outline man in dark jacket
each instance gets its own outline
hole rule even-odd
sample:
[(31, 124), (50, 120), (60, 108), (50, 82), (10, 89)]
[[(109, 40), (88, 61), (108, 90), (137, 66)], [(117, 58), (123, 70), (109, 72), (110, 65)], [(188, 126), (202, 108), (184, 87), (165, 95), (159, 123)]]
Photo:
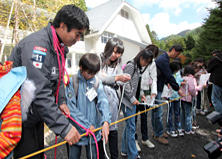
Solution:
[(221, 51), (217, 50), (213, 51), (213, 56), (209, 61), (207, 69), (208, 72), (211, 73), (210, 78), (210, 82), (214, 83), (213, 84), (212, 93), (211, 100), (212, 98), (212, 103), (216, 111), (220, 112), (222, 115), (222, 73), (221, 75), (222, 69), (222, 55)]
[[(44, 122), (55, 134), (59, 135), (67, 141), (71, 145), (79, 141), (80, 135), (74, 126), (72, 126), (66, 118), (64, 114), (70, 114), (69, 110), (66, 104), (64, 85), (63, 78), (65, 70), (64, 69), (66, 55), (68, 52), (68, 46), (72, 46), (79, 40), (85, 29), (88, 29), (89, 25), (88, 18), (84, 12), (84, 11), (74, 5), (67, 5), (58, 11), (53, 22), (48, 24), (46, 27), (26, 37), (22, 40), (14, 47), (8, 60), (13, 61), (14, 67), (22, 66), (26, 66), (27, 70), (27, 78), (33, 82), (36, 88), (35, 92), (35, 96), (30, 106), (27, 116), (27, 120), (23, 122), (22, 129), (22, 137), (14, 152), (14, 158), (18, 158), (44, 148)], [(34, 157), (43, 159), (43, 153)]]
[[(162, 103), (157, 100), (161, 100), (161, 95), (163, 90), (164, 84), (169, 83), (172, 88), (176, 91), (178, 91), (179, 95), (182, 95), (182, 93), (179, 89), (179, 85), (177, 84), (175, 79), (172, 75), (171, 68), (170, 70), (169, 63), (169, 59), (172, 58), (176, 58), (183, 50), (182, 46), (178, 44), (175, 44), (170, 48), (168, 52), (165, 52), (158, 57), (155, 62), (156, 62), (157, 69), (159, 70), (160, 75), (158, 75), (157, 84), (157, 90), (158, 92), (156, 98), (157, 101), (156, 104), (160, 104)], [(154, 132), (154, 139), (160, 143), (165, 145), (169, 144), (169, 142), (166, 138), (168, 137), (167, 134), (163, 133), (163, 127), (162, 120), (163, 112), (163, 108), (162, 106), (152, 110), (152, 124)]]

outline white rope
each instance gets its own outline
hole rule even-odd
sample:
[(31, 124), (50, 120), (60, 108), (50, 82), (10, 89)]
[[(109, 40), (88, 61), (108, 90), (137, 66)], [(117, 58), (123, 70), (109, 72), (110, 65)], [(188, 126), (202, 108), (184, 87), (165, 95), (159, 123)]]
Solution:
[(109, 159), (109, 158), (106, 151), (105, 143), (105, 139), (104, 137), (103, 143), (103, 147), (106, 158)]

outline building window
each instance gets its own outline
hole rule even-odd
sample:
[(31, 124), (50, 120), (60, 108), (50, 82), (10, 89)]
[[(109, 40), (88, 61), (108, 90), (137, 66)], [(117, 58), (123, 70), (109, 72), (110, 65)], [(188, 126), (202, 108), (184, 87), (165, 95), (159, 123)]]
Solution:
[(115, 35), (105, 32), (101, 35), (101, 42), (103, 43), (107, 43), (109, 39), (110, 39)]
[(84, 34), (82, 34), (80, 38), (80, 41), (84, 41)]
[(80, 60), (83, 55), (84, 54), (81, 54), (75, 53), (75, 64), (76, 70), (79, 70), (79, 62)]
[(121, 16), (127, 19), (129, 19), (129, 13), (126, 11), (122, 9), (121, 10)]
[(69, 58), (67, 58), (67, 68), (71, 68), (72, 66), (72, 60)]

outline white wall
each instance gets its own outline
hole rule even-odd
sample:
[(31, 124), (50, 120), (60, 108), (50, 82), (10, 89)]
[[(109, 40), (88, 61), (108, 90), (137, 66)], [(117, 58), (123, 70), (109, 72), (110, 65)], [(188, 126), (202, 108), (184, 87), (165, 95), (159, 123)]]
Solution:
[(128, 61), (133, 59), (140, 51), (140, 47), (131, 43), (127, 42), (128, 41), (123, 41), (125, 50), (124, 51), (122, 58), (122, 64), (126, 64)]
[(129, 39), (131, 39), (138, 42), (142, 42), (140, 37), (137, 31), (137, 29), (132, 18), (131, 14), (129, 10), (124, 8), (125, 11), (128, 11), (129, 15), (129, 19), (124, 18), (122, 17), (120, 11), (118, 14), (114, 19), (111, 24), (107, 27), (106, 31), (109, 32), (114, 33), (121, 36), (125, 37)]

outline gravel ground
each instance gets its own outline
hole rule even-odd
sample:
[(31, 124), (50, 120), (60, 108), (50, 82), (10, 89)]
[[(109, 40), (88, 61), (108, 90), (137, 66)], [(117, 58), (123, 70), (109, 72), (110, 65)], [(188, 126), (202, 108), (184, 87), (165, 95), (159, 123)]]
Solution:
[[(140, 130), (140, 121), (138, 117), (138, 120), (137, 131), (139, 139), (138, 138), (139, 144), (142, 150), (140, 154), (142, 159), (189, 159), (193, 158), (202, 159), (208, 159), (207, 153), (203, 150), (203, 146), (207, 143), (212, 140), (217, 140), (217, 135), (215, 131), (219, 127), (218, 124), (211, 125), (207, 120), (205, 116), (197, 115), (197, 122), (200, 128), (195, 130), (195, 135), (186, 135), (183, 137), (171, 138), (170, 136), (169, 139), (170, 145), (162, 145), (158, 143), (154, 140), (152, 136), (151, 115), (151, 110), (148, 113), (148, 128), (149, 140), (155, 144), (155, 149), (150, 149), (141, 144), (141, 134), (138, 130)], [(57, 159), (67, 159), (67, 152), (66, 147), (67, 146), (63, 145), (57, 148)], [(118, 135), (118, 146), (120, 151), (121, 143), (121, 139), (122, 133), (125, 123), (126, 122), (120, 122), (118, 130), (119, 130)], [(49, 134), (46, 138), (46, 147), (54, 145), (55, 141), (54, 140), (55, 138), (53, 134)], [(47, 159), (54, 159), (54, 149), (46, 151)], [(166, 115), (167, 107), (168, 106), (164, 105), (164, 114), (163, 121), (164, 129), (166, 126)], [(83, 147), (81, 159), (86, 159), (86, 153)], [(126, 157), (121, 156), (119, 150), (119, 159), (125, 159)], [(58, 136), (58, 142), (65, 141)], [(119, 118), (124, 118), (121, 114)], [(208, 110), (213, 111), (212, 107)]]

